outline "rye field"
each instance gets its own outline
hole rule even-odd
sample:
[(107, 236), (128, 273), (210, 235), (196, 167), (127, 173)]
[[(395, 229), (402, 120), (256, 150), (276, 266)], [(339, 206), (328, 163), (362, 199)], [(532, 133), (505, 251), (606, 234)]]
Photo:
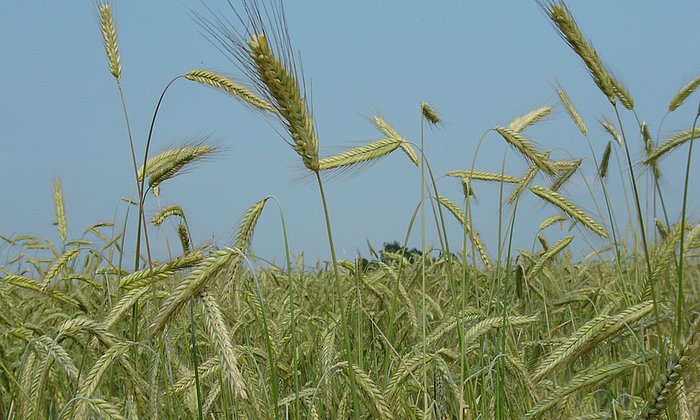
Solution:
[[(604, 143), (590, 139), (588, 119), (581, 116), (562, 83), (552, 87), (558, 103), (537, 108), (498, 127), (485, 127), (481, 140), (509, 147), (508, 159), (524, 163), (524, 173), (484, 171), (477, 155), (459, 168), (436, 168), (426, 156), (439, 145), (427, 142), (433, 129), (449, 130), (439, 111), (426, 101), (415, 106), (420, 138), (407, 138), (380, 114), (370, 118), (379, 138), (336, 154), (324, 155), (308, 91), (281, 1), (243, 0), (232, 4), (228, 20), (214, 14), (195, 14), (195, 23), (235, 65), (239, 79), (197, 67), (167, 84), (156, 106), (145, 150), (138, 150), (131, 135), (129, 107), (124, 95), (119, 37), (111, 3), (97, 3), (98, 36), (104, 44), (105, 76), (113, 81), (127, 133), (123, 150), (131, 156), (134, 194), (115, 220), (68, 227), (62, 182), (53, 181), (56, 241), (29, 235), (0, 236), (0, 412), (4, 419), (478, 419), (700, 419), (699, 345), (700, 299), (700, 226), (691, 183), (700, 168), (693, 158), (693, 142), (699, 135), (698, 76), (657, 105), (671, 114), (679, 109), (698, 110), (673, 136), (660, 137), (635, 110), (634, 94), (612, 73), (563, 1), (539, 0), (542, 13), (591, 77), (590, 95), (605, 98), (604, 119), (594, 123), (609, 135)], [(218, 91), (241, 104), (240, 112), (260, 115), (275, 125), (310, 180), (317, 187), (318, 199), (304, 204), (321, 212), (330, 259), (309, 266), (302, 256), (291, 254), (285, 225), (294, 221), (265, 190), (241, 217), (235, 237), (227, 244), (194, 243), (185, 211), (178, 205), (161, 206), (151, 213), (144, 204), (157, 202), (161, 186), (219, 153), (219, 147), (200, 140), (157, 153), (150, 141), (165, 92), (176, 82)], [(329, 211), (327, 183), (336, 173), (348, 178), (393, 153), (420, 175), (420, 193), (402, 238), (347, 260), (337, 256), (332, 227), (344, 224)], [(591, 151), (587, 156), (570, 156), (559, 148), (545, 149), (531, 137), (529, 127), (542, 125), (557, 108)], [(479, 206), (472, 189), (476, 185), (498, 191), (497, 221), (498, 244), (487, 248), (471, 212)], [(279, 219), (282, 262), (272, 263), (257, 256), (251, 241), (263, 211)], [(672, 155), (681, 156), (683, 177), (671, 180), (682, 194), (666, 193), (662, 161)], [(513, 246), (516, 225), (533, 224), (538, 228), (529, 250)], [(520, 216), (518, 206), (522, 197), (538, 201), (548, 215), (540, 220)], [(583, 208), (566, 187), (575, 180), (585, 184), (594, 208)], [(155, 231), (165, 231), (168, 258), (156, 258), (152, 252)], [(460, 197), (440, 193), (445, 184), (460, 185)], [(448, 236), (447, 222), (461, 225), (461, 236)], [(611, 178), (625, 187), (624, 195), (610, 193)], [(610, 201), (624, 199), (628, 212), (620, 215)], [(437, 243), (427, 243), (426, 230), (437, 232)], [(585, 255), (572, 248), (578, 242), (589, 245)], [(666, 209), (672, 202), (680, 217)]]

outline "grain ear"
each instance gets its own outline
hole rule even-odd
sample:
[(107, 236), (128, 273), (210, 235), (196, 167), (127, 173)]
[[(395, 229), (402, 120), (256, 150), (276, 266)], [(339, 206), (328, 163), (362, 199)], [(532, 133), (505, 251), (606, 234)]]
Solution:
[(104, 48), (107, 56), (109, 68), (112, 75), (119, 81), (121, 76), (121, 70), (119, 48), (116, 29), (113, 19), (111, 5), (107, 3), (98, 3), (98, 7), (100, 15), (100, 27), (103, 39)]

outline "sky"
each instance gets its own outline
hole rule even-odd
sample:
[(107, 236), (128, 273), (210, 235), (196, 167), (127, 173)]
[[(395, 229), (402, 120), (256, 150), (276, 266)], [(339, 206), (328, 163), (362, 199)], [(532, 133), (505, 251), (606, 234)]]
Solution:
[[(291, 42), (300, 56), (318, 130), (321, 155), (330, 155), (381, 138), (369, 121), (378, 112), (410, 141), (420, 141), (420, 103), (427, 100), (443, 116), (443, 126), (425, 130), (426, 155), (437, 177), (439, 192), (462, 206), (464, 202), (459, 181), (441, 176), (452, 170), (470, 168), (475, 158), (475, 169), (521, 176), (528, 165), (491, 128), (506, 125), (514, 118), (540, 106), (554, 106), (553, 115), (524, 133), (558, 159), (583, 157), (583, 172), (562, 193), (588, 210), (596, 220), (605, 221), (590, 194), (603, 206), (601, 187), (595, 178), (591, 150), (599, 156), (610, 139), (598, 122), (605, 118), (615, 121), (614, 112), (577, 57), (560, 38), (535, 1), (286, 1)], [(52, 182), (61, 178), (70, 238), (79, 239), (86, 227), (101, 221), (124, 222), (125, 204), (121, 199), (133, 195), (133, 166), (116, 84), (108, 70), (94, 1), (0, 1), (0, 204), (0, 234), (7, 236), (30, 234), (56, 241)], [(204, 137), (222, 152), (162, 186), (160, 198), (149, 197), (145, 209), (150, 216), (160, 206), (178, 204), (184, 209), (196, 244), (213, 240), (220, 246), (229, 245), (246, 208), (267, 195), (275, 195), (282, 207), (292, 254), (304, 253), (307, 263), (330, 258), (318, 189), (280, 133), (281, 129), (227, 95), (180, 78), (166, 94), (155, 128), (152, 150), (159, 152)], [(662, 140), (691, 126), (699, 97), (697, 93), (679, 110), (664, 118), (671, 98), (700, 72), (699, 42), (700, 1), (649, 2), (570, 1), (567, 5), (609, 69), (627, 86), (635, 100), (636, 115)], [(206, 8), (236, 20), (225, 0), (187, 1), (112, 1), (120, 46), (123, 86), (138, 155), (142, 153), (157, 99), (170, 79), (197, 68), (213, 70), (245, 82), (244, 77), (196, 22), (193, 13), (211, 16)], [(421, 193), (419, 171), (399, 152), (361, 169), (325, 180), (338, 258), (354, 259), (358, 251), (367, 257), (367, 241), (379, 250), (384, 242), (403, 240)], [(494, 257), (498, 241), (498, 185), (475, 183), (476, 203), (473, 209), (474, 224)], [(540, 221), (559, 212), (529, 193), (519, 202), (513, 247), (532, 249)], [(271, 201), (256, 227), (253, 251), (261, 257), (280, 262), (285, 254), (279, 212)], [(686, 147), (681, 147), (662, 163), (664, 194), (672, 221), (679, 218)], [(624, 226), (631, 203), (620, 184), (627, 172), (614, 161), (614, 172), (608, 179), (615, 214)], [(561, 107), (554, 88), (561, 82), (590, 129), (584, 138)], [(636, 116), (625, 110), (621, 114), (635, 161), (641, 156)], [(606, 244), (584, 229), (573, 227), (577, 239), (571, 247), (583, 254)], [(164, 232), (151, 229), (151, 244), (156, 258), (166, 258)], [(447, 226), (452, 248), (461, 247), (462, 228), (448, 215)], [(690, 193), (689, 214), (691, 222), (698, 223), (700, 198)], [(569, 224), (550, 228), (545, 235), (552, 242), (569, 233)], [(434, 224), (428, 212), (427, 239), (437, 246)], [(690, 189), (697, 189), (700, 164), (696, 155)], [(420, 247), (420, 231), (414, 231), (408, 246)], [(646, 174), (638, 164), (638, 177), (644, 195)], [(134, 218), (129, 223), (127, 243), (134, 240)], [(513, 209), (505, 207), (504, 224)], [(173, 224), (165, 227), (172, 241)]]

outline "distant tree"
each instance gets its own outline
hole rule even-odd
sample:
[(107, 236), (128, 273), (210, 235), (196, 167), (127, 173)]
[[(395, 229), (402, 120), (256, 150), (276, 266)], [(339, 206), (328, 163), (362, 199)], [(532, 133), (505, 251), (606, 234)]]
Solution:
[(421, 250), (414, 248), (409, 250), (404, 247), (397, 241), (387, 242), (383, 243), (383, 248), (380, 252), (382, 262), (389, 264), (393, 259), (387, 257), (385, 254), (395, 254), (399, 255), (403, 254), (410, 262), (415, 262), (422, 254)]

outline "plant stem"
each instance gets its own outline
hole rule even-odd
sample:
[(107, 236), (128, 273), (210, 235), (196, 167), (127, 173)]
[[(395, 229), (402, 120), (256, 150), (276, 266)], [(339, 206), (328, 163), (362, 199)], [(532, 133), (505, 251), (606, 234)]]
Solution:
[(633, 188), (634, 201), (637, 213), (638, 222), (640, 227), (640, 231), (650, 289), (652, 297), (653, 303), (655, 321), (655, 325), (658, 341), (659, 353), (662, 355), (661, 360), (665, 359), (665, 347), (661, 339), (662, 335), (655, 283), (653, 276), (646, 235), (644, 221), (639, 200), (639, 196), (627, 140), (622, 123), (619, 111), (617, 105), (613, 104), (622, 137), (627, 160), (631, 183)]
[(192, 355), (195, 379), (196, 395), (197, 399), (198, 419), (203, 420), (202, 398), (201, 394), (199, 376), (198, 370), (199, 366), (198, 361), (198, 357), (196, 341), (195, 323), (194, 316), (194, 301), (190, 298), (190, 327), (191, 331), (192, 351)]
[[(684, 299), (683, 292), (684, 277), (683, 279), (685, 242), (684, 241), (688, 190), (692, 154), (694, 141), (694, 138), (691, 134), (691, 138), (688, 151), (686, 170), (684, 184), (684, 188), (681, 214), (680, 243), (678, 271), (678, 276), (676, 310), (676, 326), (674, 338), (674, 344), (676, 348), (680, 348), (680, 339), (682, 331), (683, 309), (683, 303)], [(699, 107), (693, 123), (691, 133), (694, 133), (700, 113), (700, 102)]]
[[(146, 245), (149, 266), (152, 270), (152, 261), (148, 236), (145, 219), (142, 217), (144, 212), (142, 188), (138, 178), (138, 168), (136, 159), (134, 143), (129, 120), (125, 99), (120, 81), (117, 78), (117, 85), (123, 110), (130, 146), (135, 177), (139, 199), (139, 221), (137, 230), (136, 247), (134, 267), (134, 271), (137, 271), (139, 267), (140, 245), (141, 239), (141, 227), (143, 223), (145, 245)], [(137, 303), (132, 306), (132, 340), (138, 342)]]
[(333, 268), (337, 299), (337, 304), (339, 305), (346, 357), (348, 364), (348, 374), (350, 381), (351, 394), (353, 402), (353, 413), (356, 420), (360, 418), (359, 402), (357, 394), (357, 390), (354, 367), (354, 360), (352, 347), (348, 330), (344, 304), (342, 293), (343, 292), (340, 279), (337, 261), (332, 234), (329, 213), (322, 182), (319, 171), (314, 171), (319, 188), (324, 212), (327, 233)]

